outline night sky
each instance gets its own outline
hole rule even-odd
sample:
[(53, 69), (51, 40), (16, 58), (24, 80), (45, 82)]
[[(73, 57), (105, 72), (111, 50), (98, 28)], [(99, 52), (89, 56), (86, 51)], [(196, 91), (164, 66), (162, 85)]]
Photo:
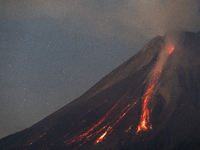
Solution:
[(141, 49), (148, 41), (157, 35), (163, 35), (167, 30), (172, 29), (187, 30), (196, 32), (200, 30), (199, 0), (159, 0), (153, 0), (150, 2), (146, 0), (84, 0), (8, 0), (0, 0), (0, 89), (0, 138), (24, 129), (30, 126), (64, 106), (81, 95), (102, 78)]

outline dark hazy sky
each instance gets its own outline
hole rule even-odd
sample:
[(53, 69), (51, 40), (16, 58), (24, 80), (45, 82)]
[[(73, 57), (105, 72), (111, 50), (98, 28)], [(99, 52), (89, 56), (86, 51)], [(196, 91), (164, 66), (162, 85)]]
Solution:
[(32, 125), (70, 102), (82, 94), (103, 77), (129, 58), (142, 48), (149, 40), (158, 34), (162, 35), (169, 29), (187, 30), (196, 32), (200, 30), (199, 0), (105, 0), (22, 0), (0, 0), (0, 101), (0, 138), (28, 127)]

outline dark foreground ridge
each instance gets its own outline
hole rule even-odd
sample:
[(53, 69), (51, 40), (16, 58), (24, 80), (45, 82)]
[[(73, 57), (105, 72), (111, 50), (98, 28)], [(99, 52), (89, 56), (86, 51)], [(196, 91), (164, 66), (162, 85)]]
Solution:
[(22, 131), (6, 137), (0, 140), (0, 150), (71, 150), (75, 149), (80, 150), (131, 150), (135, 149), (140, 150), (183, 150), (200, 149), (200, 53), (200, 33), (168, 31), (164, 37), (157, 36), (153, 39), (141, 50), (135, 55), (102, 79), (84, 94), (61, 109), (29, 128)]

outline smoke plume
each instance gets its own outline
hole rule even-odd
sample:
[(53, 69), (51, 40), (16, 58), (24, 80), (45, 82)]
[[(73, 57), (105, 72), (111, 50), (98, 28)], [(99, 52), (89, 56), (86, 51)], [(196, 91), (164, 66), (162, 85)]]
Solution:
[(157, 34), (162, 35), (168, 30), (174, 29), (183, 30), (196, 31), (200, 30), (199, 0), (150, 0), (152, 1), (144, 0), (129, 0), (125, 1), (113, 0), (102, 1), (98, 0), (87, 0), (83, 2), (82, 0), (71, 0), (67, 1), (63, 0), (56, 1), (50, 0), (46, 1), (46, 0), (35, 1), (27, 0), (21, 0), (17, 1), (9, 0), (6, 1), (2, 0), (0, 3), (0, 14), (7, 16), (11, 16), (15, 18), (46, 17), (44, 16), (61, 19), (65, 21), (67, 27), (75, 30), (80, 29), (83, 31), (90, 31), (95, 32), (99, 34), (105, 34), (108, 36), (110, 35), (122, 39), (126, 40), (129, 38), (131, 38), (133, 42), (133, 36), (137, 35), (138, 38), (143, 36), (151, 38), (157, 35)]
[(155, 0), (149, 1), (145, 0), (142, 0), (138, 1), (130, 1), (129, 4), (129, 14), (127, 11), (127, 16), (126, 21), (129, 25), (134, 27), (138, 30), (144, 34), (148, 35), (146, 36), (151, 36), (157, 34), (163, 35), (167, 30), (185, 30), (192, 31), (196, 32), (196, 31), (200, 30), (200, 22), (199, 5), (199, 1), (197, 0), (183, 0), (185, 1), (179, 0)]

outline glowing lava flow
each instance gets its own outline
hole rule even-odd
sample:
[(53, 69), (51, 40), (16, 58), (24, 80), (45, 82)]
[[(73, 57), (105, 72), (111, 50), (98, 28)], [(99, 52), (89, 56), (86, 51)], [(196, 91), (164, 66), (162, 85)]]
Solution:
[[(154, 90), (159, 78), (164, 64), (166, 60), (168, 55), (169, 55), (173, 52), (174, 48), (175, 47), (169, 47), (171, 48), (167, 48), (162, 54), (160, 60), (162, 61), (158, 61), (157, 64), (156, 68), (154, 69), (153, 73), (150, 77), (150, 79), (148, 87), (146, 92), (143, 96), (142, 98), (143, 102), (142, 109), (142, 113), (140, 119), (139, 125), (138, 125), (136, 133), (138, 133), (143, 130), (144, 131), (149, 130), (147, 129), (152, 129), (152, 126), (150, 122), (150, 111), (148, 107), (149, 106), (151, 102), (151, 98), (153, 94)], [(167, 51), (168, 53), (168, 54), (166, 53)]]
[[(70, 139), (65, 141), (65, 144), (69, 146), (70, 145), (75, 142), (80, 144), (79, 146), (74, 149), (76, 149), (83, 145), (84, 144), (89, 141), (94, 140), (93, 144), (95, 145), (101, 142), (110, 134), (111, 134), (113, 130), (115, 125), (131, 110), (139, 99), (135, 102), (133, 104), (129, 104), (120, 111), (115, 117), (108, 121), (107, 118), (111, 113), (119, 104), (125, 97), (128, 93), (126, 93), (122, 98), (118, 100), (108, 112), (100, 119), (99, 120), (96, 124), (94, 124), (89, 128), (83, 130), (77, 134), (77, 135)], [(98, 129), (103, 122), (105, 123), (107, 120), (107, 124), (102, 127), (99, 129)]]
[(175, 47), (171, 47), (169, 51), (169, 55), (170, 54), (173, 52), (174, 48)]
[[(150, 114), (152, 110), (152, 108), (150, 108), (152, 101), (152, 97), (159, 79), (164, 65), (169, 55), (174, 51), (174, 47), (167, 47), (159, 56), (159, 58), (154, 69), (151, 72), (149, 76), (148, 84), (146, 92), (138, 99), (134, 102), (132, 102), (128, 104), (130, 96), (130, 94), (129, 96), (130, 91), (123, 95), (116, 103), (112, 105), (111, 109), (104, 113), (100, 118), (93, 120), (93, 123), (86, 127), (86, 122), (88, 121), (84, 119), (89, 115), (94, 112), (94, 111), (97, 107), (101, 107), (102, 108), (104, 103), (108, 102), (108, 100), (107, 99), (96, 106), (89, 110), (77, 119), (81, 119), (81, 123), (79, 124), (72, 124), (74, 131), (78, 130), (77, 134), (75, 135), (70, 135), (70, 133), (68, 133), (61, 138), (62, 142), (69, 148), (73, 148), (75, 150), (82, 146), (86, 143), (89, 142), (95, 145), (101, 142), (108, 136), (119, 128), (116, 127), (119, 122), (125, 120), (125, 116), (136, 104), (139, 100), (142, 100), (142, 110), (139, 124), (136, 129), (134, 125), (130, 125), (128, 129), (123, 132), (128, 133), (131, 129), (133, 132), (131, 133), (138, 133), (141, 131), (145, 131), (149, 129), (152, 129), (152, 125), (150, 122)], [(38, 139), (45, 140), (44, 137), (47, 133), (43, 133)], [(33, 146), (33, 143), (30, 143), (27, 147)], [(83, 124), (84, 126), (83, 130), (79, 130), (82, 126)], [(50, 146), (54, 145), (54, 143), (51, 143)], [(48, 149), (48, 147), (47, 146), (44, 150)], [(53, 127), (52, 130), (54, 129)]]
[(112, 122), (108, 123), (109, 125), (106, 130), (100, 137), (95, 140), (94, 144), (97, 144), (102, 141), (105, 137), (113, 131), (113, 127), (128, 113), (136, 103), (136, 102), (131, 105), (129, 103), (116, 117), (112, 120), (110, 121)]
[(87, 130), (86, 131), (84, 130), (78, 133), (79, 134), (70, 139), (66, 141), (65, 142), (66, 145), (69, 145), (75, 142), (80, 142), (85, 138), (87, 138), (88, 141), (92, 139), (88, 139), (91, 137), (93, 137), (97, 134), (103, 129), (105, 128), (104, 126), (101, 130), (100, 128), (100, 131), (97, 131), (94, 133), (91, 132), (98, 128), (99, 127), (101, 123), (105, 121), (105, 119), (109, 116), (113, 109), (115, 109), (115, 108), (124, 98), (127, 94), (127, 92), (122, 98), (117, 101), (117, 102), (99, 121)]
[(146, 92), (143, 96), (142, 98), (143, 102), (142, 113), (140, 120), (140, 122), (138, 126), (137, 133), (141, 131), (141, 130), (146, 131), (144, 130), (152, 129), (152, 125), (150, 123), (150, 110), (148, 109), (148, 105), (151, 99), (152, 95), (153, 92), (156, 84), (159, 78), (161, 71), (161, 69), (156, 69), (154, 72), (154, 73), (151, 78), (151, 80), (149, 84), (148, 88)]
[[(138, 100), (142, 99), (142, 111), (139, 124), (137, 128), (136, 134), (137, 133), (143, 130), (144, 131), (149, 130), (147, 129), (152, 129), (152, 126), (150, 122), (150, 113), (153, 109), (149, 109), (149, 107), (151, 103), (151, 99), (153, 95), (154, 90), (161, 74), (162, 70), (163, 67), (168, 57), (168, 55), (172, 53), (174, 49), (173, 47), (165, 49), (161, 54), (160, 53), (159, 59), (156, 64), (155, 68), (152, 73), (149, 79), (149, 82), (147, 90), (144, 95), (133, 103), (131, 104), (125, 105), (127, 106), (122, 109), (121, 109), (119, 113), (115, 114), (116, 109), (120, 108), (119, 104), (121, 104), (124, 99), (128, 93), (128, 92), (120, 99), (116, 102), (108, 112), (92, 125), (87, 127), (78, 133), (78, 134), (64, 142), (67, 146), (71, 147), (70, 145), (73, 143), (79, 143), (79, 146), (74, 149), (76, 149), (80, 147), (87, 142), (92, 141), (94, 142), (91, 142), (95, 145), (99, 143), (104, 139), (110, 134), (111, 134), (114, 129), (114, 127), (135, 105), (138, 101)], [(86, 114), (84, 114), (81, 118), (87, 114), (92, 112), (90, 109)], [(97, 107), (106, 102), (108, 100), (106, 100), (100, 104), (95, 107)], [(131, 125), (125, 132), (128, 132), (132, 127)], [(68, 134), (63, 138), (67, 138), (69, 134)], [(115, 115), (117, 116), (112, 116)]]

